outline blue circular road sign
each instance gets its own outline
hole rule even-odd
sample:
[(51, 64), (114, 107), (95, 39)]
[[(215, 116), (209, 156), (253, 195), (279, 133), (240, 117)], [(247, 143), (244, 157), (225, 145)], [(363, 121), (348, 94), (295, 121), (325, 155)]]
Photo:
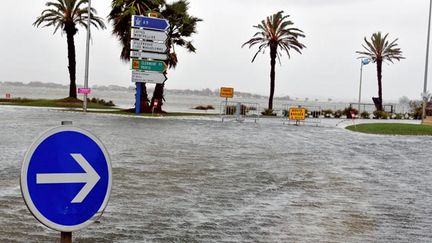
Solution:
[(47, 131), (32, 144), (26, 154), (23, 162), (20, 181), (22, 194), (25, 202), (32, 214), (42, 223), (52, 229), (65, 232), (72, 232), (85, 227), (97, 220), (102, 214), (108, 202), (112, 184), (112, 172), (110, 159), (107, 151), (99, 139), (87, 131), (71, 126), (61, 126)]

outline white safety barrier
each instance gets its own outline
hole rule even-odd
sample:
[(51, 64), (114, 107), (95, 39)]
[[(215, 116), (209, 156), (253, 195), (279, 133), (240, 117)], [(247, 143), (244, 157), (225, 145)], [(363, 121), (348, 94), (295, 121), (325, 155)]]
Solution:
[(251, 119), (255, 121), (253, 122), (257, 122), (259, 115), (260, 110), (259, 105), (258, 103), (243, 102), (231, 101), (223, 101), (220, 105), (220, 114), (222, 122), (226, 120), (244, 121), (247, 119)]
[[(321, 106), (309, 106), (299, 105), (285, 104), (282, 110), (283, 123), (293, 124), (298, 125), (310, 125), (319, 126), (321, 123), (321, 119), (323, 115)], [(298, 112), (299, 114), (302, 113), (303, 116), (292, 116), (290, 120), (290, 109), (295, 109), (295, 111), (303, 110), (302, 112)]]

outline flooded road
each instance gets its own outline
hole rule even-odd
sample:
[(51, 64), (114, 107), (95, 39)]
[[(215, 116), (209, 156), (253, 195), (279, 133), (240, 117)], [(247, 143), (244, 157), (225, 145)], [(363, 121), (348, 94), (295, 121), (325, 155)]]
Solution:
[(72, 113), (42, 109), (0, 107), (0, 242), (51, 242), (59, 240), (59, 233), (42, 226), (28, 211), (21, 197), (19, 179), (22, 160), (27, 149), (35, 138), (48, 129), (59, 125), (62, 120), (71, 120), (77, 126), (91, 131), (101, 139), (110, 153), (113, 169), (113, 187), (110, 201), (100, 222), (73, 234), (75, 242), (372, 242), (432, 242), (432, 164), (432, 137), (380, 136), (353, 133), (335, 126), (301, 127), (283, 125), (280, 120), (262, 119), (255, 123), (221, 122), (216, 118), (164, 118), (146, 119), (107, 115)]

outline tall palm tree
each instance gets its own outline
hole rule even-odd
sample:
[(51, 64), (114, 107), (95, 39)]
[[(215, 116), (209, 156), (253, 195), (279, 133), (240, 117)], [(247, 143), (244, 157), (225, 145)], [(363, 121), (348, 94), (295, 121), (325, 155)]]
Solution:
[(393, 59), (399, 61), (403, 58), (401, 49), (396, 46), (398, 46), (397, 42), (398, 38), (390, 42), (391, 41), (387, 41), (388, 33), (384, 36), (382, 36), (381, 31), (373, 34), (369, 42), (365, 36), (364, 40), (366, 45), (362, 45), (365, 51), (357, 51), (356, 53), (360, 54), (360, 58), (369, 58), (372, 62), (376, 63), (377, 70), (378, 90), (378, 97), (374, 97), (372, 98), (376, 107), (377, 111), (383, 111), (382, 86), (382, 63), (386, 61), (393, 63)]
[[(126, 62), (130, 61), (130, 52), (131, 30), (131, 21), (132, 15), (144, 15), (151, 11), (160, 9), (165, 3), (165, 0), (112, 0), (111, 4), (112, 8), (108, 16), (108, 20), (112, 22), (113, 28), (112, 34), (117, 36), (122, 46), (122, 50), (119, 58)], [(142, 112), (151, 112), (147, 91), (145, 82), (141, 84), (141, 95), (140, 106)]]
[[(177, 66), (178, 62), (177, 56), (175, 50), (175, 46), (179, 46), (184, 48), (190, 52), (194, 52), (197, 50), (193, 45), (191, 40), (185, 39), (190, 37), (197, 32), (197, 23), (203, 20), (196, 17), (192, 16), (188, 14), (189, 4), (188, 0), (180, 0), (170, 4), (166, 4), (164, 9), (162, 10), (161, 15), (168, 20), (170, 25), (167, 31), (168, 39), (167, 41), (168, 45), (168, 53), (169, 51), (168, 60), (165, 61), (169, 68), (174, 68)], [(163, 94), (164, 92), (164, 87), (165, 83), (160, 84), (156, 84), (155, 89), (153, 94), (152, 103), (156, 98), (159, 102), (157, 107), (155, 107), (154, 111), (161, 112), (164, 98)]]
[[(41, 14), (33, 24), (34, 26), (39, 27), (39, 26), (46, 27), (50, 26), (54, 27), (54, 34), (60, 29), (66, 33), (68, 53), (68, 66), (70, 82), (69, 97), (77, 98), (76, 81), (76, 59), (74, 37), (78, 33), (77, 25), (83, 26), (84, 28), (88, 28), (87, 24), (88, 14), (87, 6), (83, 6), (84, 4), (88, 4), (88, 0), (58, 0), (56, 1), (46, 3), (47, 9), (43, 10)], [(94, 27), (104, 29), (105, 25), (100, 17), (96, 16), (97, 12), (94, 8), (91, 8), (90, 15), (91, 23)]]
[(285, 51), (289, 59), (290, 57), (290, 50), (294, 50), (301, 54), (301, 49), (307, 47), (298, 40), (301, 37), (305, 37), (302, 30), (291, 27), (294, 23), (288, 19), (291, 15), (283, 15), (283, 11), (280, 11), (275, 14), (269, 16), (259, 24), (253, 27), (258, 29), (259, 31), (254, 34), (253, 38), (243, 44), (242, 47), (249, 44), (249, 48), (259, 44), (258, 50), (251, 61), (253, 62), (259, 53), (264, 51), (268, 46), (270, 49), (270, 63), (271, 67), (270, 74), (270, 93), (268, 107), (268, 111), (273, 110), (273, 99), (275, 87), (275, 69), (276, 57), (280, 61), (281, 54), (279, 50)]

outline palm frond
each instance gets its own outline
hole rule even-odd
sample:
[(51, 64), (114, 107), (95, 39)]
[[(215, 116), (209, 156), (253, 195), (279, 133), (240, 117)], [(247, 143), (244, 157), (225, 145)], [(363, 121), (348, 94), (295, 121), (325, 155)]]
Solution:
[(301, 54), (302, 49), (307, 47), (299, 41), (299, 38), (304, 38), (305, 36), (302, 30), (292, 27), (295, 24), (289, 19), (290, 15), (283, 15), (283, 11), (280, 11), (272, 15), (261, 21), (258, 25), (252, 26), (260, 31), (255, 33), (251, 39), (243, 43), (241, 47), (247, 46), (251, 48), (256, 45), (261, 44), (258, 49), (253, 58), (252, 61), (253, 62), (257, 56), (258, 53), (264, 53), (265, 49), (270, 46), (270, 43), (275, 43), (276, 48), (276, 55), (280, 61), (280, 53), (278, 48), (283, 51), (287, 53), (288, 58), (291, 58), (290, 51), (291, 49)]

